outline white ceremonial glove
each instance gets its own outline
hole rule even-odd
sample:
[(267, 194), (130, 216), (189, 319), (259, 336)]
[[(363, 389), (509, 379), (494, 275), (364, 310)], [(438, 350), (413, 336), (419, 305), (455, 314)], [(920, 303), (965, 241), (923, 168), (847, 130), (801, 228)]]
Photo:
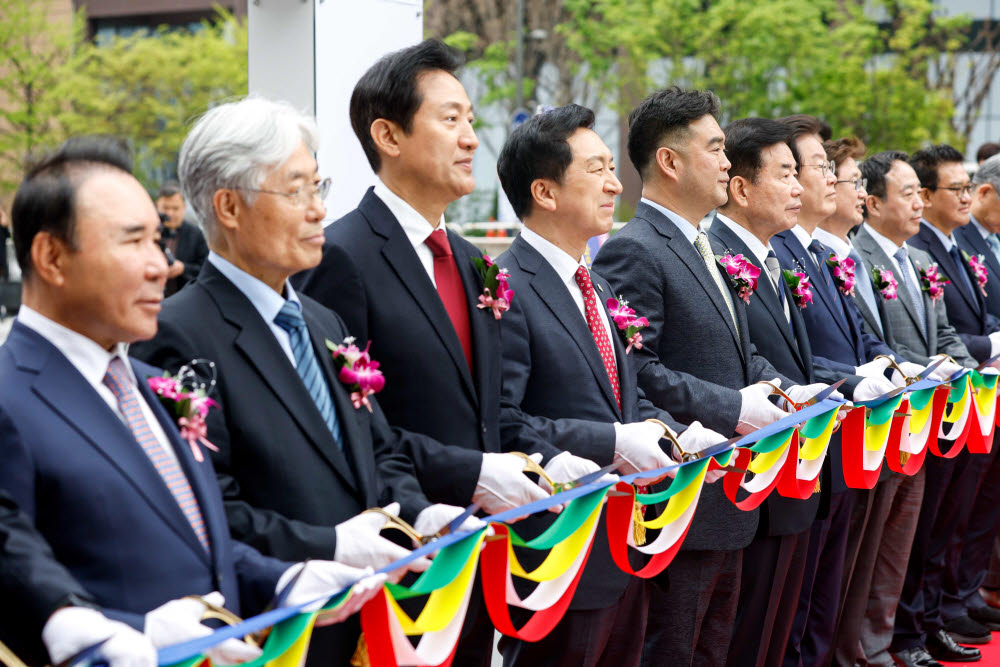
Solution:
[[(735, 431), (741, 435), (745, 435), (789, 415), (768, 400), (772, 388), (764, 384), (754, 384), (740, 390), (742, 401), (739, 420)], [(770, 381), (776, 387), (780, 387), (781, 383), (780, 379), (776, 378)]]
[(917, 377), (920, 373), (924, 371), (925, 367), (915, 363), (906, 361), (897, 362), (897, 365), (902, 369), (903, 373), (901, 376), (899, 371), (894, 370), (892, 376), (892, 382), (898, 387), (905, 386), (906, 379), (903, 376), (904, 375), (909, 378)]
[(1000, 331), (994, 332), (988, 335), (991, 344), (991, 348), (990, 352), (989, 357), (993, 357), (1000, 354)]
[[(711, 446), (723, 442), (727, 439), (720, 434), (703, 426), (698, 420), (690, 424), (685, 431), (678, 436), (678, 440), (685, 453), (696, 454)], [(725, 476), (726, 471), (718, 469), (706, 471), (705, 483), (714, 483)]]
[[(825, 383), (815, 383), (807, 385), (794, 385), (784, 390), (787, 395), (797, 404), (803, 403), (809, 400), (822, 391), (830, 386)], [(838, 390), (834, 390), (828, 397), (844, 399), (843, 394)], [(791, 406), (786, 406), (786, 409), (791, 409)]]
[[(963, 367), (950, 361), (946, 360), (931, 373), (930, 377), (938, 380), (945, 381), (949, 380), (953, 375), (965, 369)], [(930, 358), (932, 363), (939, 359), (944, 355), (935, 355)]]
[[(616, 437), (614, 460), (621, 463), (619, 470), (622, 474), (628, 475), (672, 465), (676, 463), (664, 452), (659, 443), (664, 434), (663, 426), (654, 422), (639, 422), (627, 424), (614, 423)], [(656, 477), (635, 479), (635, 483), (641, 485), (653, 484), (666, 476), (673, 476), (674, 473), (667, 473)]]
[[(199, 599), (194, 597), (172, 600), (146, 614), (144, 632), (155, 647), (160, 648), (209, 635), (214, 631), (200, 621), (206, 608), (201, 599), (217, 606), (223, 606), (225, 601), (222, 593), (214, 592)], [(216, 664), (228, 665), (240, 663), (255, 659), (261, 655), (262, 651), (232, 637), (209, 649), (206, 653)]]
[[(528, 479), (524, 473), (526, 462), (516, 455), (501, 453), (484, 453), (477, 485), (472, 497), (473, 502), (477, 504), (488, 514), (495, 514), (545, 498), (549, 496), (542, 487)], [(529, 457), (539, 464), (543, 456), (539, 452)], [(559, 512), (561, 507), (556, 506), (549, 511)]]
[[(585, 458), (576, 456), (569, 452), (565, 451), (552, 458), (544, 468), (549, 477), (557, 484), (572, 482), (596, 471), (600, 468), (595, 462)], [(618, 475), (607, 473), (594, 482), (614, 482), (618, 480)], [(543, 479), (539, 482), (547, 491), (552, 492), (547, 482)]]
[[(465, 508), (439, 503), (427, 507), (419, 513), (414, 523), (414, 530), (424, 536), (433, 536), (465, 512)], [(467, 531), (474, 532), (486, 527), (487, 523), (473, 515), (469, 515), (457, 529), (459, 531)]]
[[(406, 557), (410, 552), (406, 549), (380, 536), (380, 532), (387, 522), (387, 518), (375, 512), (365, 512), (335, 526), (336, 536), (336, 546), (333, 560), (356, 568), (370, 567), (380, 569), (399, 559)], [(422, 572), (429, 568), (431, 562), (426, 558), (418, 558), (406, 566), (405, 570), (394, 574), (400, 576), (406, 571)], [(400, 507), (398, 501), (390, 504), (383, 509), (390, 514), (398, 516)]]
[(992, 365), (985, 368), (981, 371), (979, 371), (980, 375), (986, 376), (989, 375), (1000, 375), (1000, 368)]
[(855, 368), (855, 374), (866, 378), (876, 376), (880, 376), (884, 377), (885, 370), (889, 367), (890, 358), (884, 357), (869, 362)]
[[(287, 596), (283, 606), (295, 606), (316, 600), (324, 596), (329, 598), (355, 582), (349, 598), (340, 608), (322, 614), (316, 619), (315, 626), (325, 626), (341, 622), (358, 611), (372, 598), (377, 594), (387, 580), (387, 574), (374, 574), (371, 568), (359, 569), (332, 561), (310, 561), (303, 563), (297, 563), (284, 572), (279, 580), (277, 591), (282, 591), (296, 574), (298, 578)], [(316, 611), (324, 605), (327, 600), (321, 600), (304, 608), (308, 611)]]
[(157, 667), (156, 649), (147, 637), (123, 623), (106, 618), (100, 611), (84, 607), (62, 607), (51, 615), (42, 630), (42, 640), (54, 665), (64, 662), (89, 647), (104, 641), (98, 654), (108, 661), (110, 667)]
[(896, 385), (884, 377), (875, 375), (877, 376), (865, 377), (856, 387), (854, 393), (854, 400), (859, 401), (865, 401), (874, 399), (887, 393), (896, 388)]

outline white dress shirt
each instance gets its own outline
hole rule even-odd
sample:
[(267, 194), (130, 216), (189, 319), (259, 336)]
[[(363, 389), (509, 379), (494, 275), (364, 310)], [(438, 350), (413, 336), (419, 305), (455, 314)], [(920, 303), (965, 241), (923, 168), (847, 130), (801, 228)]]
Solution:
[[(895, 257), (895, 254), (901, 246), (879, 233), (872, 227), (865, 222), (863, 226), (889, 258), (892, 265), (892, 269), (897, 272), (904, 270), (908, 271), (911, 284), (919, 288), (920, 282), (913, 268), (912, 257), (905, 268), (900, 267)], [(898, 282), (903, 285), (901, 276)], [(909, 248), (906, 256), (909, 256)]]
[(111, 390), (103, 381), (111, 361), (118, 356), (124, 363), (128, 378), (143, 415), (153, 434), (168, 456), (177, 462), (177, 455), (157, 418), (138, 389), (137, 381), (127, 355), (127, 346), (120, 342), (109, 352), (91, 339), (52, 320), (23, 304), (18, 311), (17, 321), (40, 335), (56, 347), (121, 420), (128, 425), (119, 407), (118, 400)]
[(823, 269), (816, 261), (815, 256), (809, 248), (809, 246), (813, 240), (813, 236), (800, 225), (796, 225), (791, 231), (796, 238), (806, 250), (807, 256), (812, 259), (815, 267), (819, 269)]
[(970, 221), (973, 226), (978, 232), (981, 237), (986, 240), (990, 233), (983, 227), (981, 223), (972, 216), (970, 216)]
[(766, 246), (751, 232), (736, 222), (720, 213), (715, 213), (718, 219), (744, 242), (758, 261), (758, 265), (766, 270), (765, 263), (768, 255), (773, 249), (769, 242)]
[(931, 230), (941, 242), (944, 246), (946, 252), (951, 252), (952, 247), (956, 245), (954, 238), (950, 235), (947, 236), (934, 226), (924, 219), (921, 219), (921, 225), (925, 226)]
[(693, 245), (699, 232), (701, 231), (700, 224), (696, 227), (678, 214), (655, 202), (646, 198), (641, 198), (640, 201), (654, 208), (666, 216), (681, 232), (688, 241)]
[(853, 246), (850, 241), (846, 241), (821, 228), (817, 228), (814, 232), (813, 237), (829, 249), (841, 260), (848, 258)]
[(436, 287), (436, 282), (434, 276), (434, 261), (433, 252), (425, 243), (430, 234), (438, 228), (444, 229), (445, 221), (443, 215), (436, 228), (432, 227), (427, 220), (408, 203), (390, 190), (380, 179), (374, 187), (373, 191), (386, 205), (399, 223), (408, 239), (416, 252), (418, 258), (425, 269), (432, 283)]

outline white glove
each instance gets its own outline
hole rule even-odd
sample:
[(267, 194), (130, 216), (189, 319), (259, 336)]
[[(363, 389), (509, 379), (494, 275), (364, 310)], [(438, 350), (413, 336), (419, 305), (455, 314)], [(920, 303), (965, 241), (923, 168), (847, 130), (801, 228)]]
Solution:
[(988, 336), (990, 340), (991, 344), (991, 348), (990, 352), (989, 357), (993, 357), (1000, 353), (1000, 331), (992, 333)]
[(703, 426), (699, 421), (694, 421), (678, 436), (678, 440), (684, 452), (690, 454), (696, 454), (706, 449), (711, 446), (723, 442), (727, 439), (720, 434)]
[[(949, 380), (953, 375), (965, 369), (963, 367), (950, 361), (945, 360), (931, 373), (930, 377), (938, 380), (945, 381)], [(936, 355), (931, 357), (932, 364), (944, 355)]]
[[(377, 594), (387, 580), (387, 574), (374, 574), (372, 568), (358, 569), (332, 561), (309, 561), (304, 563), (297, 563), (284, 572), (279, 580), (277, 591), (283, 590), (290, 580), (302, 571), (287, 597), (283, 606), (294, 606), (315, 600), (324, 596), (328, 598), (355, 582), (349, 598), (342, 607), (320, 615), (316, 620), (316, 626), (325, 626), (340, 622), (357, 612), (369, 600)], [(306, 611), (314, 611), (326, 604), (324, 599), (306, 607)]]
[[(200, 622), (206, 608), (201, 599), (217, 606), (223, 606), (225, 601), (222, 593), (214, 592), (199, 598), (185, 598), (169, 601), (145, 615), (144, 633), (156, 648), (160, 648), (210, 635), (213, 630)], [(217, 664), (232, 665), (255, 659), (261, 655), (261, 650), (236, 639), (231, 638), (209, 649), (206, 654)]]
[(881, 396), (895, 389), (896, 385), (884, 377), (875, 375), (877, 376), (865, 377), (856, 387), (854, 393), (854, 400), (859, 401), (867, 401)]
[[(526, 462), (521, 458), (513, 454), (495, 453), (484, 453), (478, 481), (472, 499), (477, 504), (488, 514), (495, 514), (518, 507), (550, 496), (539, 486), (524, 475)], [(529, 457), (539, 464), (543, 456), (539, 452)], [(560, 508), (555, 507), (549, 511), (559, 512)]]
[[(569, 452), (565, 451), (552, 458), (545, 467), (546, 474), (556, 483), (569, 483), (596, 471), (600, 468), (597, 464), (589, 459), (576, 456)], [(618, 476), (607, 472), (595, 482), (613, 482), (618, 480)], [(540, 483), (548, 492), (553, 491), (543, 478)]]
[(915, 363), (906, 361), (897, 362), (897, 364), (902, 370), (902, 374), (898, 371), (894, 370), (892, 376), (892, 382), (898, 387), (905, 386), (906, 378), (914, 378), (924, 371), (925, 367)]
[[(745, 435), (789, 415), (768, 400), (772, 388), (764, 384), (754, 384), (740, 390), (742, 402), (739, 420), (736, 429), (737, 434)], [(776, 387), (780, 387), (781, 383), (780, 379), (776, 378), (770, 381)]]
[[(335, 526), (336, 536), (336, 546), (333, 560), (357, 568), (371, 567), (375, 569), (380, 569), (399, 559), (406, 557), (410, 552), (406, 549), (380, 536), (380, 532), (387, 522), (387, 518), (375, 512), (365, 512)], [(407, 571), (421, 572), (430, 567), (430, 561), (425, 558), (419, 558), (405, 566)], [(382, 509), (397, 517), (400, 509), (399, 503), (394, 502)]]
[[(616, 437), (614, 460), (620, 462), (619, 471), (627, 475), (672, 465), (676, 463), (660, 448), (659, 442), (665, 433), (663, 427), (656, 422), (643, 422), (626, 424), (614, 423)], [(644, 485), (651, 484), (673, 473), (668, 473), (651, 478), (642, 478), (635, 480), (635, 484)]]
[[(784, 390), (787, 395), (797, 404), (806, 402), (822, 391), (830, 386), (824, 383), (814, 383), (807, 385), (794, 385)], [(844, 398), (843, 394), (838, 390), (834, 390), (830, 395), (831, 398)], [(790, 409), (791, 405), (786, 407)]]
[(984, 376), (991, 375), (996, 375), (1000, 374), (1000, 369), (992, 365), (984, 369), (979, 373)]
[(108, 619), (98, 610), (82, 607), (62, 607), (51, 615), (42, 630), (42, 640), (54, 665), (64, 662), (83, 650), (100, 642), (106, 642), (99, 648), (99, 655), (106, 659), (110, 667), (157, 667), (156, 649), (147, 637), (121, 622)]
[[(429, 506), (419, 513), (414, 523), (414, 529), (422, 535), (429, 536), (437, 533), (463, 513), (466, 509), (459, 507), (440, 503)], [(486, 527), (486, 523), (473, 515), (469, 515), (456, 530), (474, 532)]]
[(885, 370), (889, 367), (890, 359), (887, 357), (883, 357), (874, 360), (855, 368), (855, 374), (866, 378), (876, 376), (884, 376)]

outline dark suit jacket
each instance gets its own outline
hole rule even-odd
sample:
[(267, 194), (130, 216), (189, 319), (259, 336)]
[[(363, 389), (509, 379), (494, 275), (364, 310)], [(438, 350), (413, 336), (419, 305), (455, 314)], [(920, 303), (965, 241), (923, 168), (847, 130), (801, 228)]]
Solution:
[[(522, 450), (530, 447), (539, 439), (604, 466), (613, 462), (615, 447), (614, 422), (629, 423), (655, 417), (679, 432), (685, 428), (644, 398), (637, 385), (634, 368), (630, 362), (635, 350), (626, 356), (625, 348), (615, 326), (611, 323), (622, 405), (619, 409), (603, 362), (585, 318), (552, 266), (520, 236), (496, 261), (510, 272), (510, 287), (516, 292), (511, 307), (501, 320), (504, 359), (501, 413), (503, 446), (507, 449)], [(570, 608), (577, 609), (606, 608), (618, 600), (630, 579), (613, 563), (607, 545), (606, 529), (602, 525)], [(592, 280), (602, 305), (612, 293), (609, 283), (592, 272)], [(530, 527), (551, 523), (549, 517), (525, 520)]]
[[(768, 276), (767, 270), (737, 234), (716, 218), (708, 234), (715, 254), (730, 252), (742, 255), (761, 270), (757, 288), (751, 296), (747, 309), (748, 321), (751, 340), (759, 352), (773, 364), (777, 370), (797, 384), (810, 384), (814, 382), (812, 356), (805, 325), (786, 284), (782, 280), (781, 288), (789, 305), (791, 324), (785, 318), (781, 302)], [(814, 494), (806, 500), (784, 498), (775, 492), (770, 495), (765, 502), (758, 534), (775, 536), (797, 534), (807, 530), (815, 519), (822, 494)], [(828, 485), (820, 485), (823, 492), (827, 493)]]
[(206, 553), (170, 491), (125, 424), (51, 342), (17, 322), (0, 351), (0, 488), (7, 489), (51, 547), (55, 557), (104, 610), (105, 614), (142, 628), (143, 614), (171, 599), (218, 590), (226, 597), (227, 606), (246, 615), (259, 612), (273, 595), (279, 577), (289, 564), (263, 556), (254, 549), (231, 539), (222, 501), (210, 461), (196, 462), (173, 422), (144, 380), (163, 372), (138, 361), (132, 361), (140, 392), (166, 433), (198, 501), (208, 533), (212, 553)]
[(186, 285), (196, 280), (209, 253), (208, 247), (201, 229), (196, 225), (184, 221), (176, 231), (177, 239), (177, 248), (174, 256), (184, 263), (184, 271), (180, 276), (168, 280), (165, 292), (167, 296), (174, 294)]
[(986, 309), (991, 315), (1000, 317), (1000, 263), (986, 241), (980, 234), (975, 225), (970, 223), (955, 230), (954, 235), (960, 248), (972, 255), (983, 255), (988, 271), (988, 279), (985, 286), (986, 292), (985, 301)]
[[(944, 287), (944, 300), (949, 321), (956, 331), (972, 357), (981, 362), (989, 358), (991, 346), (988, 334), (1000, 329), (1000, 319), (988, 313), (983, 296), (976, 286), (976, 282), (967, 265), (957, 266), (927, 222), (921, 222), (919, 233), (907, 241), (907, 245), (927, 252), (938, 265), (941, 271), (951, 282)], [(973, 288), (971, 294), (960, 281), (959, 271), (966, 272)]]
[(484, 285), (471, 260), (483, 254), (453, 231), (447, 233), (464, 286), (469, 309), (474, 367), (471, 373), (461, 345), (437, 291), (399, 223), (382, 200), (369, 189), (356, 209), (327, 227), (323, 260), (316, 268), (295, 278), (297, 287), (343, 317), (348, 330), (361, 341), (372, 341), (372, 353), (379, 361), (387, 383), (379, 398), (390, 424), (431, 437), (404, 451), (413, 461), (425, 493), (433, 500), (467, 506), (475, 489), (484, 452), (499, 452), (500, 326), (491, 313), (476, 309)]

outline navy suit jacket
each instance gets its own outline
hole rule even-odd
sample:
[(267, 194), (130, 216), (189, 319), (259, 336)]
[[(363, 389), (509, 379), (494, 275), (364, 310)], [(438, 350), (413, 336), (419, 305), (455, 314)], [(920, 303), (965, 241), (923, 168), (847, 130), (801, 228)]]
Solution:
[(431, 500), (466, 506), (470, 502), (479, 476), (483, 452), (499, 452), (500, 328), (492, 313), (475, 308), (484, 286), (472, 260), (483, 253), (452, 231), (447, 232), (465, 292), (470, 319), (473, 365), (471, 373), (460, 342), (441, 299), (403, 229), (383, 201), (369, 189), (356, 209), (327, 227), (323, 259), (317, 267), (294, 278), (297, 288), (338, 313), (353, 336), (372, 343), (371, 350), (387, 380), (379, 400), (391, 425), (430, 436), (404, 452), (412, 459), (423, 489)]
[[(990, 357), (991, 345), (988, 334), (1000, 329), (1000, 319), (990, 314), (986, 307), (985, 299), (976, 286), (976, 282), (967, 265), (958, 266), (927, 222), (921, 222), (919, 233), (908, 240), (907, 244), (927, 252), (938, 265), (940, 270), (951, 282), (944, 287), (944, 300), (949, 320), (968, 350), (969, 354), (979, 362), (985, 361)], [(960, 280), (959, 271), (965, 272), (973, 288), (971, 293)]]
[(971, 255), (980, 255), (984, 257), (988, 272), (988, 278), (985, 286), (986, 292), (985, 301), (986, 309), (991, 315), (1000, 317), (1000, 263), (990, 247), (972, 222), (955, 230), (954, 235), (960, 248)]
[(198, 500), (212, 549), (206, 553), (167, 486), (126, 425), (58, 349), (30, 328), (16, 323), (0, 351), (0, 487), (8, 491), (48, 543), (55, 557), (109, 616), (142, 628), (143, 614), (168, 601), (191, 594), (222, 591), (228, 607), (245, 615), (256, 613), (273, 597), (279, 576), (291, 564), (263, 556), (254, 549), (231, 539), (222, 501), (210, 461), (196, 462), (170, 417), (146, 383), (147, 377), (163, 375), (161, 370), (132, 360), (140, 393), (155, 414), (171, 444)]

